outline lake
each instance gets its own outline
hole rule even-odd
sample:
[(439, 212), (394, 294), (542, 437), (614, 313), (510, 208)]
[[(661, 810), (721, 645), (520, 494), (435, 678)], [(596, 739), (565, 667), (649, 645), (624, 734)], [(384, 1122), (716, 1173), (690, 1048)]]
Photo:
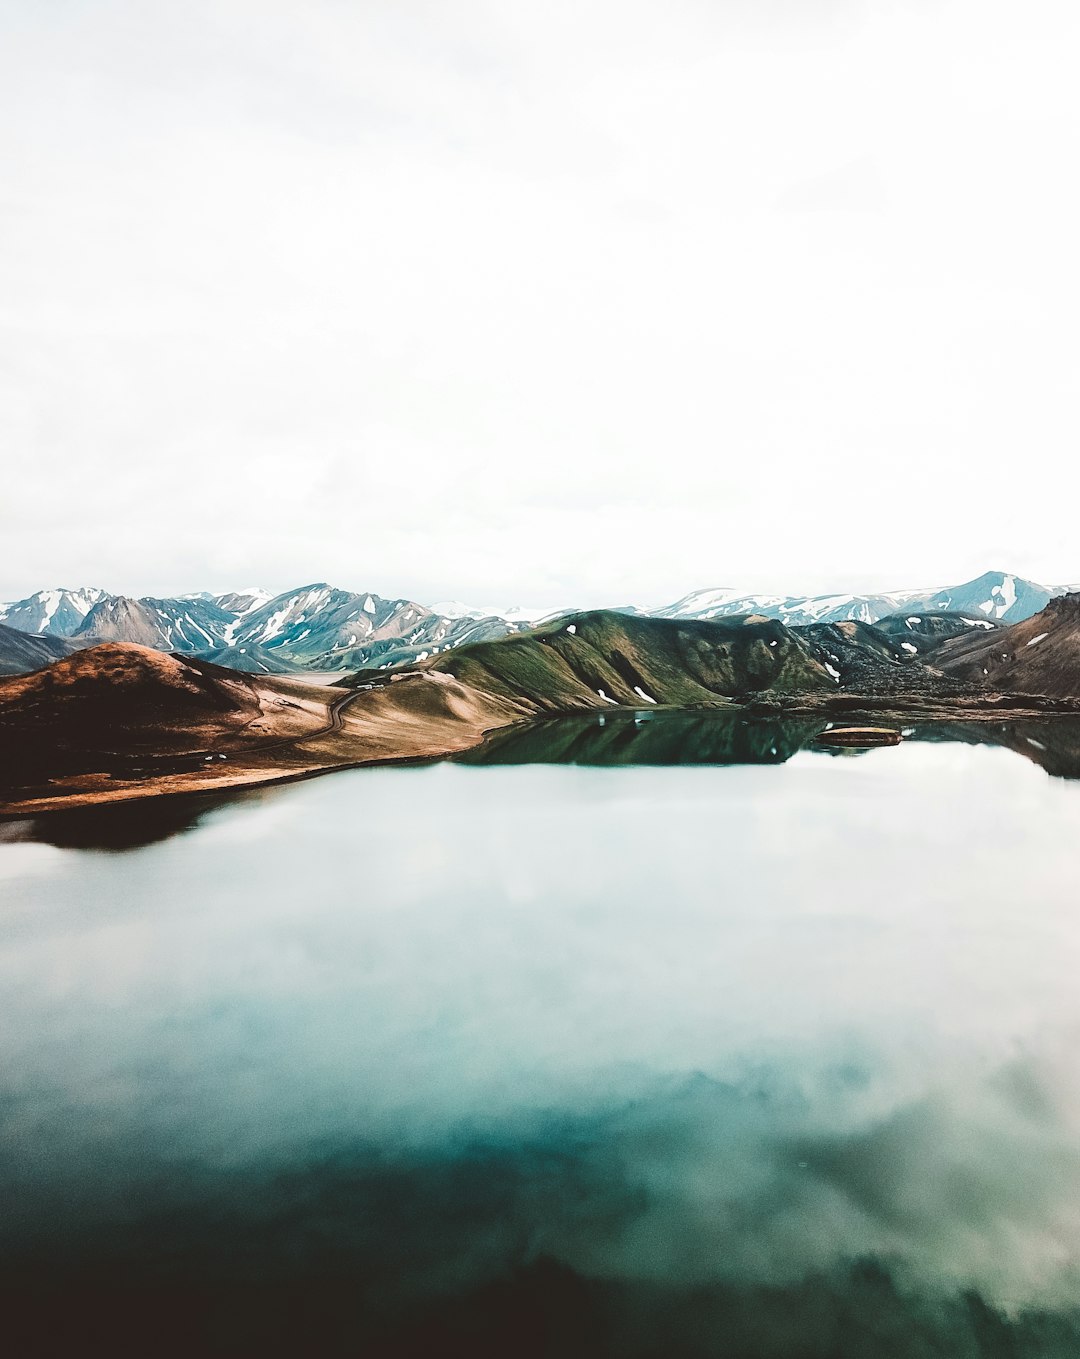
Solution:
[(46, 1353), (854, 1357), (1076, 1356), (1080, 1345), (1080, 783), (1073, 780), (1076, 727), (915, 728), (901, 746), (852, 755), (813, 750), (815, 723), (747, 723), (721, 715), (610, 713), (508, 732), (455, 763), (349, 771), (216, 804), (184, 801), (0, 826), (0, 1283), (5, 1331), (21, 1354)]

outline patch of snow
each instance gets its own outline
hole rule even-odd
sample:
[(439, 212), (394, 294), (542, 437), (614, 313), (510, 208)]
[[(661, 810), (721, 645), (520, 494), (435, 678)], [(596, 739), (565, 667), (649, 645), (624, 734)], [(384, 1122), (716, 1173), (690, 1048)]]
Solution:
[(901, 643), (901, 648), (911, 654), (917, 654), (918, 649), (914, 644), (905, 641)]
[(572, 635), (576, 635), (577, 630), (576, 625), (571, 624), (566, 627), (566, 632)]
[(256, 640), (265, 641), (277, 636), (280, 632), (291, 609), (291, 602), (285, 604), (268, 619)]
[(640, 686), (634, 686), (634, 692), (645, 701), (652, 704), (656, 704), (656, 700), (645, 692)]
[(55, 613), (61, 600), (61, 592), (57, 590), (48, 590), (41, 593), (44, 608), (39, 630), (44, 632)]
[(199, 632), (201, 632), (204, 638), (212, 645), (214, 645), (214, 640), (208, 632), (193, 620), (190, 614), (185, 614), (184, 617), (189, 624)]
[(372, 597), (369, 593), (364, 601), (363, 608), (366, 612), (373, 614), (375, 613), (375, 605)]
[(841, 678), (840, 672), (829, 663), (825, 663), (825, 668), (829, 674), (833, 677), (836, 682), (839, 683)]
[(906, 621), (908, 625), (916, 625), (920, 624), (922, 620), (920, 616), (911, 616), (913, 617), (908, 617)]
[(606, 694), (602, 688), (598, 688), (596, 692), (601, 699), (613, 705), (618, 706), (618, 702)]
[(1044, 633), (1039, 634), (1026, 643), (1026, 647), (1031, 647), (1039, 643), (1047, 637), (1048, 633), (1044, 632)]

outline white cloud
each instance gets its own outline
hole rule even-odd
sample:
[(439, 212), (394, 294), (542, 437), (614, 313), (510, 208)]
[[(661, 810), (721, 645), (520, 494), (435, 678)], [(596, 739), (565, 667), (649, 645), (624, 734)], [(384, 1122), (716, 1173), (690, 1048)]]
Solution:
[(665, 599), (713, 582), (759, 587), (899, 586), (1005, 566), (1052, 580), (1075, 578), (1077, 308), (1075, 160), (1080, 104), (1069, 63), (1078, 21), (1066, 3), (841, 4), (529, 4), (81, 3), (47, 7), (7, 0), (0, 74), (5, 181), (0, 200), (0, 441), (8, 465), (0, 507), (7, 596), (59, 581), (156, 592), (228, 584), (237, 574), (280, 587), (316, 577), (415, 597), (560, 598), (588, 603)]

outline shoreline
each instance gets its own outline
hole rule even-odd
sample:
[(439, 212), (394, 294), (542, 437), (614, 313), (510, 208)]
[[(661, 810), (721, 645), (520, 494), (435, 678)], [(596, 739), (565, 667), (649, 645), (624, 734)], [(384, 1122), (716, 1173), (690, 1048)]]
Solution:
[[(946, 696), (829, 694), (817, 701), (805, 694), (696, 705), (658, 705), (645, 710), (632, 705), (568, 710), (560, 713), (522, 713), (484, 727), (463, 720), (455, 740), (447, 740), (446, 723), (433, 722), (440, 738), (428, 741), (404, 738), (401, 749), (350, 757), (355, 752), (339, 751), (329, 759), (313, 759), (299, 766), (293, 761), (243, 764), (244, 759), (261, 762), (270, 752), (260, 748), (232, 752), (228, 770), (217, 764), (206, 768), (122, 781), (98, 772), (72, 776), (68, 788), (34, 789), (31, 796), (0, 798), (0, 822), (85, 808), (125, 804), (154, 799), (223, 795), (302, 781), (341, 770), (374, 767), (419, 765), (450, 758), (483, 744), (488, 737), (517, 726), (601, 713), (712, 712), (739, 713), (750, 721), (777, 720), (811, 717), (826, 720), (853, 720), (860, 715), (872, 715), (879, 721), (963, 722), (977, 724), (1014, 721), (1052, 721), (1056, 718), (1080, 717), (1080, 702), (1026, 695)], [(267, 743), (283, 754), (303, 757), (302, 745), (326, 733)], [(361, 695), (355, 691), (339, 705), (343, 709)], [(357, 732), (356, 745), (363, 745), (363, 736)]]

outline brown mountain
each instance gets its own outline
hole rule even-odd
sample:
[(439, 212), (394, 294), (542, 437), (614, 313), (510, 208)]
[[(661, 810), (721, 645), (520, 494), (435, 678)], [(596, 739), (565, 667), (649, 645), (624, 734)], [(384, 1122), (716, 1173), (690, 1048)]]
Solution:
[(1019, 623), (987, 633), (975, 633), (945, 641), (933, 653), (933, 665), (947, 676), (965, 681), (975, 686), (1007, 693), (1061, 697), (1080, 696), (1080, 592), (1052, 599), (1041, 612)]
[[(211, 746), (248, 746), (278, 732), (278, 724), (266, 726), (268, 707), (278, 696), (265, 682), (194, 659), (189, 660), (132, 644), (108, 643), (74, 653), (35, 673), (0, 681), (0, 756), (5, 784), (89, 770), (107, 771), (140, 759), (204, 751)], [(308, 725), (318, 727), (322, 714)]]
[(157, 794), (212, 790), (295, 777), (347, 764), (442, 755), (478, 742), (487, 730), (533, 714), (529, 707), (468, 688), (449, 675), (412, 672), (402, 677), (379, 676), (379, 681), (355, 690), (309, 684), (288, 677), (241, 674), (192, 656), (168, 655), (134, 644), (108, 643), (77, 652), (35, 673), (0, 680), (0, 813), (37, 810), (75, 803), (106, 802)]

